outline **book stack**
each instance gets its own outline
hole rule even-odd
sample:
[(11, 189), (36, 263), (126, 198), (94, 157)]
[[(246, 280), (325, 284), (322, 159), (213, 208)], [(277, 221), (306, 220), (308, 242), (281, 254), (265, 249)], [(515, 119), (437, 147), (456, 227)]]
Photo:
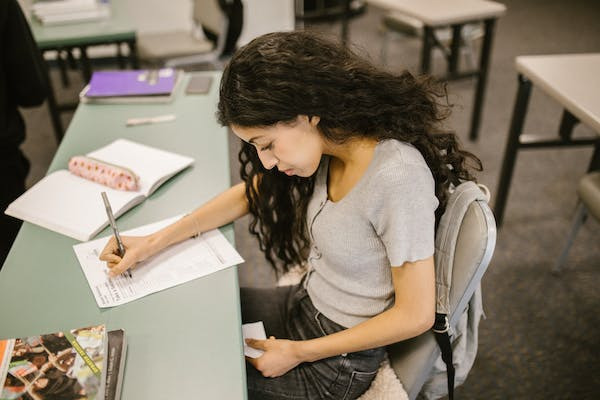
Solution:
[(0, 340), (0, 399), (65, 399), (116, 400), (120, 398), (126, 350), (127, 346), (123, 329), (107, 332), (105, 325), (88, 327), (46, 334), (4, 340)]
[(172, 101), (182, 76), (180, 71), (170, 68), (165, 68), (154, 70), (119, 70), (94, 72), (89, 84), (83, 89), (79, 96), (82, 103), (110, 104), (166, 103)]
[(31, 6), (32, 15), (44, 25), (56, 25), (105, 19), (110, 16), (110, 6), (107, 0), (52, 0), (48, 1), (37, 1)]

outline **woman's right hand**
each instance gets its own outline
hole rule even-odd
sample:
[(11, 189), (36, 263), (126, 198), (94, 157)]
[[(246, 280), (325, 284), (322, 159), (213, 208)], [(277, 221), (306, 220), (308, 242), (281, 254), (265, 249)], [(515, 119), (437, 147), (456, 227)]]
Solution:
[(135, 237), (133, 236), (128, 237), (126, 236), (121, 237), (122, 242), (125, 249), (125, 253), (124, 257), (120, 257), (117, 243), (115, 237), (112, 236), (98, 258), (106, 262), (109, 269), (109, 276), (114, 277), (119, 275), (129, 269), (135, 267), (136, 264), (148, 258), (153, 254), (150, 248), (148, 236)]

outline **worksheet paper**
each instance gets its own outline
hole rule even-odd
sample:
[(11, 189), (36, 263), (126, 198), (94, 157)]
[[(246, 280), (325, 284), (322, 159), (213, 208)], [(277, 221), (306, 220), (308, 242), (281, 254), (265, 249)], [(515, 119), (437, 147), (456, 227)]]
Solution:
[[(131, 277), (126, 273), (113, 278), (109, 278), (107, 264), (98, 258), (111, 236), (79, 244), (73, 246), (74, 250), (97, 303), (100, 308), (105, 308), (121, 305), (159, 291), (199, 278), (240, 263), (244, 261), (239, 254), (217, 228), (167, 248), (161, 252), (138, 264), (131, 271)], [(140, 236), (150, 234), (174, 222), (183, 216), (171, 218), (121, 233), (121, 236)]]

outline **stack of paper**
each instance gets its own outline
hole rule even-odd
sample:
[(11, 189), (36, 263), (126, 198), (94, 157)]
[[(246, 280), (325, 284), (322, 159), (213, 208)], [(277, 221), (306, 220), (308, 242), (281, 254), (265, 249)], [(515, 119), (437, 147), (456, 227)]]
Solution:
[(81, 22), (108, 18), (110, 15), (110, 7), (107, 0), (52, 0), (48, 1), (37, 2), (32, 5), (32, 14), (44, 25), (52, 25)]

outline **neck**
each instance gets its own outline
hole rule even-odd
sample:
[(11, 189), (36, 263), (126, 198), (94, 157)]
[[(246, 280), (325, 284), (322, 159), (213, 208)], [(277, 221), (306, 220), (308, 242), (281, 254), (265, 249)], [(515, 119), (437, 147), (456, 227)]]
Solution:
[(371, 155), (373, 150), (377, 143), (377, 140), (373, 138), (353, 138), (343, 143), (339, 144), (326, 141), (324, 144), (323, 153), (329, 155), (345, 166), (352, 165), (364, 162), (366, 154)]

